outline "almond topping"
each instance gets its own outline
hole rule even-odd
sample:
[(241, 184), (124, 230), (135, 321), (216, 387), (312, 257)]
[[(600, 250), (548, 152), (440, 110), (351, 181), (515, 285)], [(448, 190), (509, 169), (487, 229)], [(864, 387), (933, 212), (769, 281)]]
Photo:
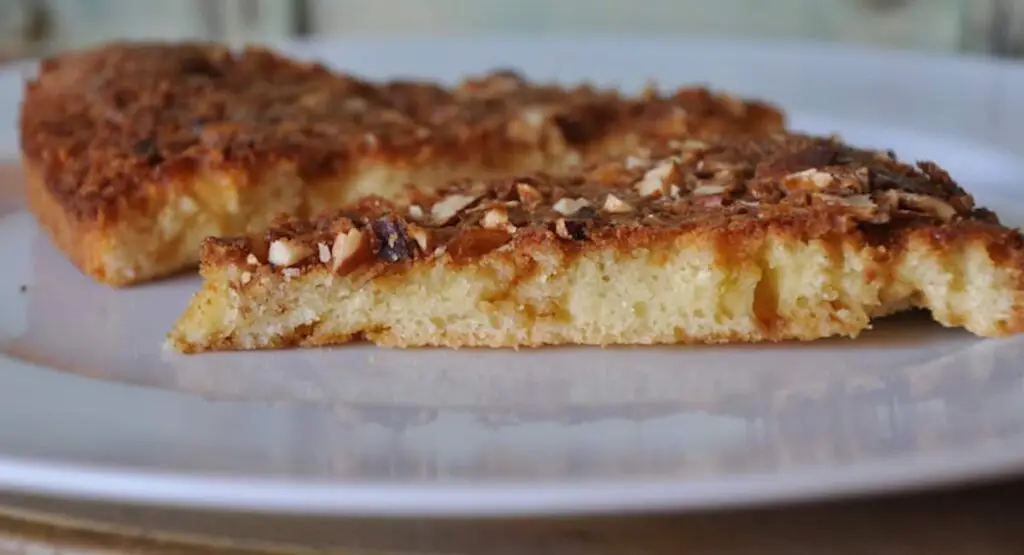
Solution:
[(834, 176), (827, 172), (812, 168), (788, 175), (782, 180), (782, 184), (787, 190), (794, 191), (819, 190), (824, 189), (832, 185), (835, 179)]
[(459, 212), (467, 207), (475, 201), (475, 197), (466, 195), (456, 194), (448, 197), (432, 206), (431, 211), (431, 217), (437, 224), (442, 225), (451, 221)]
[(563, 219), (559, 218), (555, 223), (555, 231), (556, 235), (564, 239), (577, 240), (585, 240), (588, 236), (586, 224), (582, 222)]
[(431, 237), (425, 229), (418, 227), (420, 226), (409, 225), (407, 228), (407, 233), (418, 245), (422, 252), (429, 253), (431, 245), (430, 242)]
[(555, 203), (552, 208), (559, 213), (566, 216), (571, 216), (581, 209), (590, 205), (590, 203), (587, 199), (581, 198), (574, 199), (566, 198), (562, 198)]
[(322, 243), (318, 243), (318, 250), (319, 260), (324, 263), (330, 262), (331, 256), (331, 251), (329, 246), (325, 243), (320, 242)]
[(931, 214), (943, 221), (947, 222), (951, 220), (957, 215), (957, 211), (949, 204), (937, 198), (926, 195), (900, 191), (899, 196), (901, 203), (915, 210)]
[(694, 196), (701, 196), (719, 194), (726, 192), (727, 188), (721, 185), (702, 185), (695, 188), (692, 192)]
[(275, 266), (287, 267), (295, 264), (312, 255), (314, 251), (310, 246), (287, 239), (279, 239), (271, 243), (268, 254), (268, 261)]
[(638, 193), (644, 196), (652, 196), (656, 194), (666, 194), (670, 179), (676, 171), (676, 166), (674, 161), (670, 160), (661, 163), (647, 172), (639, 182), (635, 186)]
[(872, 201), (870, 196), (865, 194), (859, 194), (857, 195), (852, 195), (844, 197), (839, 197), (839, 202), (852, 206), (875, 206), (875, 203)]
[(496, 207), (487, 211), (483, 217), (481, 223), (482, 226), (488, 229), (503, 229), (508, 226), (509, 222), (507, 211), (501, 207)]
[(855, 195), (843, 196), (821, 195), (828, 202), (845, 206), (852, 213), (863, 218), (874, 220), (878, 220), (880, 216), (884, 220), (888, 219), (887, 213), (880, 213), (877, 205), (868, 194), (857, 194)]
[(353, 228), (346, 232), (342, 232), (337, 235), (332, 247), (331, 252), (333, 259), (333, 270), (336, 271), (356, 260), (366, 244), (367, 233), (358, 228)]
[(613, 213), (627, 213), (631, 212), (635, 209), (629, 204), (612, 194), (608, 194), (604, 203), (603, 208), (606, 212)]
[(534, 187), (526, 183), (518, 183), (516, 186), (516, 193), (520, 202), (527, 208), (530, 209), (535, 208), (543, 199), (543, 195)]
[(414, 204), (409, 206), (408, 211), (409, 217), (415, 220), (422, 220), (425, 215), (421, 206)]

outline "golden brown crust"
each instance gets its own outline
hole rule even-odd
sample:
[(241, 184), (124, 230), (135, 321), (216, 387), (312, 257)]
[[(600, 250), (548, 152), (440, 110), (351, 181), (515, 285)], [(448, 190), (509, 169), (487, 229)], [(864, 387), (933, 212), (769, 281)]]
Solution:
[(27, 202), (42, 228), (46, 231), (57, 248), (68, 254), (72, 263), (84, 272), (101, 280), (106, 280), (101, 264), (96, 258), (97, 252), (101, 247), (87, 225), (70, 216), (63, 208), (59, 200), (54, 197), (42, 177), (41, 172), (30, 163), (24, 164)]
[(28, 83), (20, 123), (22, 152), (71, 219), (104, 223), (117, 220), (122, 212), (145, 205), (156, 189), (185, 181), (199, 169), (256, 173), (284, 162), (293, 165), (304, 181), (343, 172), (353, 159), (383, 161), (390, 164), (421, 164), (435, 161), (487, 163), (489, 158), (504, 156), (507, 150), (563, 147), (598, 148), (610, 136), (628, 134), (643, 137), (688, 134), (704, 136), (757, 133), (779, 129), (783, 116), (769, 105), (714, 95), (703, 89), (684, 89), (671, 94), (630, 98), (590, 87), (562, 88), (529, 84), (516, 74), (501, 71), (470, 79), (451, 89), (425, 82), (399, 81), (376, 83), (333, 72), (318, 64), (297, 62), (255, 47), (236, 54), (213, 44), (153, 44), (113, 44), (44, 61), (38, 78)]
[(335, 265), (330, 252), (320, 256), (320, 245), (331, 246), (352, 227), (361, 228), (376, 255), (360, 261), (384, 271), (400, 271), (403, 263), (445, 252), (455, 261), (466, 262), (512, 242), (518, 247), (554, 243), (568, 250), (587, 248), (629, 251), (659, 238), (669, 239), (695, 230), (727, 239), (763, 234), (769, 226), (805, 241), (831, 234), (862, 234), (868, 243), (883, 247), (907, 230), (925, 229), (938, 244), (964, 234), (989, 237), (995, 259), (1018, 257), (1023, 244), (1020, 233), (1001, 227), (994, 213), (974, 207), (973, 199), (934, 163), (904, 164), (890, 153), (856, 149), (833, 139), (782, 133), (765, 139), (670, 142), (619, 162), (596, 163), (579, 175), (538, 174), (482, 181), (460, 181), (429, 194), (413, 188), (404, 204), (374, 197), (323, 218), (283, 220), (260, 238), (209, 238), (204, 245), (202, 258), (204, 265), (239, 264), (254, 254), (261, 264), (268, 262), (268, 249), (276, 242), (303, 251), (304, 255), (279, 267), (297, 269), (313, 265)]

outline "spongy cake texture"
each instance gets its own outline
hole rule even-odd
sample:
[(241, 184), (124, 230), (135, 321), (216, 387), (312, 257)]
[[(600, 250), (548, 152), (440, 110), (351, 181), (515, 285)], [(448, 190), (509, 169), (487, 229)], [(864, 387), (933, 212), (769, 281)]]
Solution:
[(169, 344), (182, 351), (328, 345), (363, 339), (387, 346), (518, 347), (560, 344), (647, 344), (809, 340), (831, 336), (855, 336), (870, 326), (873, 318), (910, 308), (926, 308), (944, 326), (961, 326), (982, 337), (1024, 332), (1024, 241), (1019, 231), (1005, 227), (934, 163), (904, 164), (891, 153), (857, 149), (832, 139), (782, 134), (763, 139), (676, 142), (570, 175), (536, 174), (514, 178), (460, 181), (427, 195), (410, 188), (405, 200), (369, 199), (318, 219), (281, 221), (266, 234), (207, 240), (200, 269), (205, 282), (170, 335)]

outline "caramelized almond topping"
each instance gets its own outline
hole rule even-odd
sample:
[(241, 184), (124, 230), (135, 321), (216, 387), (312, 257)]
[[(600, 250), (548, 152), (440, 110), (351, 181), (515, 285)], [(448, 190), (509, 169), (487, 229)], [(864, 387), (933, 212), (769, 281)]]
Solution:
[(477, 198), (473, 196), (460, 194), (454, 194), (434, 204), (431, 208), (431, 217), (436, 224), (441, 225), (447, 224), (452, 220), (463, 210), (472, 204)]
[(609, 193), (606, 197), (603, 206), (604, 211), (615, 214), (619, 214), (628, 213), (634, 211), (633, 207), (613, 194)]
[(331, 250), (333, 259), (332, 269), (337, 273), (344, 273), (368, 258), (370, 243), (368, 234), (359, 228), (352, 228), (346, 232), (338, 233)]
[(274, 241), (270, 245), (268, 255), (268, 261), (275, 266), (284, 267), (288, 267), (294, 265), (311, 256), (314, 252), (311, 247), (301, 242), (287, 239), (279, 239)]
[(584, 198), (577, 198), (573, 199), (569, 198), (562, 198), (555, 203), (552, 208), (555, 211), (563, 215), (568, 216), (575, 214), (584, 208), (590, 206), (590, 201)]
[(484, 215), (481, 221), (482, 226), (489, 229), (506, 229), (509, 224), (509, 220), (507, 210), (502, 207), (495, 207), (488, 210)]
[(518, 199), (527, 209), (533, 209), (543, 201), (543, 196), (536, 188), (529, 184), (525, 183), (517, 183), (515, 187)]

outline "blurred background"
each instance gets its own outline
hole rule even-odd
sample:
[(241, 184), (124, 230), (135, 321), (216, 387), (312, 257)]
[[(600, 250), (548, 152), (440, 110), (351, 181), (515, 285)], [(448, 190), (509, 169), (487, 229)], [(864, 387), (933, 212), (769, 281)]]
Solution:
[(35, 56), (117, 38), (214, 39), (237, 42), (303, 37), (463, 35), (509, 33), (614, 33), (656, 35), (695, 35), (754, 38), (806, 38), (935, 51), (970, 51), (1010, 57), (1024, 57), (1024, 0), (174, 0), (0, 0), (0, 58)]

